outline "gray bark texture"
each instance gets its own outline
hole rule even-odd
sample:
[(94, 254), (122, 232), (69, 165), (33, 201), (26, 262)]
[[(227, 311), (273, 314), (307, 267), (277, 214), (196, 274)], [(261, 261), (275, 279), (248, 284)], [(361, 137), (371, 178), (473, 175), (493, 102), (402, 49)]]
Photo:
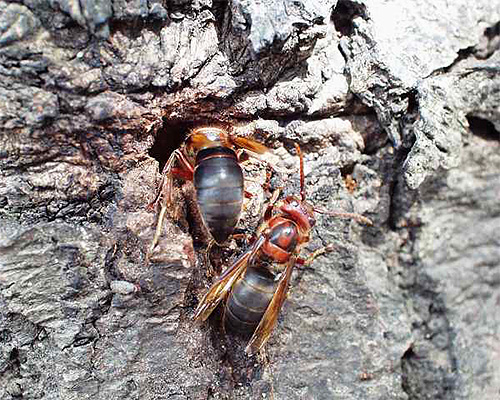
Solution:
[[(498, 1), (230, 0), (171, 0), (167, 1), (53, 0), (0, 2), (0, 399), (499, 399), (500, 395), (500, 5)], [(158, 212), (147, 207), (155, 197), (163, 163), (193, 127), (204, 125), (233, 126), (236, 134), (248, 134), (272, 148), (288, 194), (299, 191), (298, 159), (292, 143), (299, 143), (305, 155), (307, 199), (317, 207), (361, 213), (373, 220), (373, 227), (320, 213), (304, 254), (331, 243), (335, 250), (316, 259), (310, 266), (294, 270), (290, 292), (266, 350), (251, 358), (244, 354), (245, 339), (222, 331), (219, 309), (207, 323), (192, 322), (193, 311), (213, 278), (203, 256), (208, 238), (198, 216), (191, 183), (176, 183), (174, 206), (167, 213), (159, 242), (149, 258), (145, 258), (155, 231)], [(249, 235), (256, 229), (268, 195), (264, 190), (265, 167), (251, 159), (244, 166), (249, 197), (238, 228)], [(226, 248), (215, 249), (209, 257), (221, 269), (246, 249), (233, 239)]]

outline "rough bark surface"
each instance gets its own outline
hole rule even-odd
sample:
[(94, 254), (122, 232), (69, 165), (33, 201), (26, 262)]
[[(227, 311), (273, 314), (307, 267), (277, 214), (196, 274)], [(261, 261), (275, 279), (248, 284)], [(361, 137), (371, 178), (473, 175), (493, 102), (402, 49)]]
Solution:
[[(500, 4), (490, 1), (415, 1), (307, 0), (77, 1), (72, 0), (0, 2), (0, 399), (469, 399), (491, 399), (500, 397), (500, 236)], [(320, 214), (307, 251), (332, 243), (336, 250), (295, 271), (290, 295), (265, 353), (247, 358), (243, 339), (221, 332), (218, 314), (204, 325), (191, 322), (194, 308), (211, 281), (203, 253), (206, 242), (189, 183), (177, 186), (175, 205), (165, 220), (160, 241), (148, 260), (145, 256), (154, 234), (157, 213), (147, 207), (155, 195), (161, 166), (191, 128), (202, 124), (235, 125), (235, 131), (264, 141), (279, 157), (288, 193), (298, 193), (297, 163), (292, 142), (299, 143), (306, 155), (307, 197), (318, 207), (359, 212), (374, 220), (371, 227)], [(243, 233), (255, 231), (266, 196), (261, 185), (266, 175), (260, 164), (249, 162), (244, 167), (252, 194), (239, 225)], [(226, 265), (245, 249), (232, 243), (228, 249), (214, 251), (214, 265)]]

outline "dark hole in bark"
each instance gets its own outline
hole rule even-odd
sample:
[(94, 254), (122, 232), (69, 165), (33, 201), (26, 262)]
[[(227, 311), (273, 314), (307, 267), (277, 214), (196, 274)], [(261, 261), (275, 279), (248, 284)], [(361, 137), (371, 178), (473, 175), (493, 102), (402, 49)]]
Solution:
[[(472, 46), (470, 46), (463, 49), (461, 49), (457, 52), (457, 56), (452, 65), (452, 66), (459, 62), (460, 61), (467, 59), (469, 57), (474, 54), (475, 50), (476, 49)], [(449, 71), (451, 68), (448, 69), (448, 70)]]
[(403, 355), (401, 360), (402, 372), (402, 386), (403, 390), (407, 393), (412, 393), (412, 387), (410, 382), (409, 377), (412, 371), (412, 365), (416, 356), (412, 348), (413, 347), (409, 347)]
[(179, 148), (182, 143), (189, 132), (195, 125), (193, 122), (175, 122), (165, 121), (161, 129), (158, 131), (155, 142), (149, 151), (149, 155), (154, 158), (159, 162), (159, 170), (161, 172), (172, 152)]
[(493, 124), (489, 120), (474, 116), (467, 115), (467, 119), (469, 123), (469, 127), (473, 134), (487, 140), (500, 140), (500, 132), (496, 130)]
[(360, 16), (364, 19), (367, 19), (365, 6), (348, 0), (340, 0), (335, 7), (332, 12), (331, 19), (336, 29), (340, 33), (345, 36), (349, 36), (353, 33), (354, 29), (353, 19)]
[(19, 352), (17, 348), (13, 348), (10, 353), (9, 358), (10, 361), (17, 361), (19, 358)]
[(407, 111), (408, 114), (414, 114), (417, 112), (419, 105), (416, 91), (410, 91), (407, 96), (408, 100), (408, 104)]
[(229, 7), (228, 2), (227, 0), (214, 0), (213, 3), (212, 7), (212, 11), (215, 17), (215, 21), (218, 31), (221, 32), (224, 25), (226, 15), (226, 11)]
[(354, 164), (349, 164), (341, 168), (340, 170), (342, 177), (347, 177), (345, 176), (350, 175), (352, 174), (354, 170), (355, 164), (353, 163)]
[(13, 348), (10, 353), (9, 356), (9, 361), (7, 365), (8, 367), (10, 363), (10, 369), (14, 371), (18, 372), (21, 365), (20, 354), (18, 349), (17, 348)]
[(484, 34), (488, 39), (492, 39), (496, 36), (500, 36), (500, 21), (494, 25), (485, 29)]

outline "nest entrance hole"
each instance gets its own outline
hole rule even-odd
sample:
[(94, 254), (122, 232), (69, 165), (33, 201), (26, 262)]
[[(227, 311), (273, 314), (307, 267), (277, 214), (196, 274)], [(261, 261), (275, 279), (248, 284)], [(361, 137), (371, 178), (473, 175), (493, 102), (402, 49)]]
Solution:
[(174, 122), (166, 120), (158, 131), (153, 145), (149, 151), (149, 155), (158, 161), (160, 173), (172, 153), (172, 152), (179, 148), (188, 134), (197, 124), (194, 122)]

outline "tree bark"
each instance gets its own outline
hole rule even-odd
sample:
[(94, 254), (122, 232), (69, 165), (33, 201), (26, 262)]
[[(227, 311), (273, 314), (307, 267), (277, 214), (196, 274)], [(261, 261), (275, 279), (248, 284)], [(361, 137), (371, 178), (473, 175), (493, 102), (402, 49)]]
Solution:
[[(0, 399), (92, 399), (495, 399), (500, 391), (499, 342), (500, 201), (500, 5), (484, 0), (476, 2), (320, 1), (88, 1), (0, 2)], [(196, 210), (192, 185), (176, 183), (174, 207), (168, 211), (157, 248), (146, 258), (156, 228), (157, 210), (148, 209), (156, 194), (162, 165), (192, 128), (202, 125), (231, 126), (236, 134), (249, 134), (271, 147), (284, 174), (285, 194), (298, 194), (299, 180), (293, 142), (300, 144), (305, 154), (307, 199), (317, 207), (357, 212), (373, 219), (373, 227), (319, 213), (306, 253), (331, 243), (336, 250), (317, 258), (310, 268), (296, 268), (287, 302), (265, 351), (253, 358), (244, 355), (245, 340), (222, 331), (219, 311), (204, 325), (190, 319), (198, 302), (212, 280), (204, 252), (208, 238)], [(251, 160), (243, 166), (252, 197), (247, 202), (238, 227), (248, 235), (255, 231), (268, 197), (264, 189), (265, 167)], [(228, 248), (216, 249), (211, 256), (216, 267), (223, 268), (245, 249), (231, 242)]]

